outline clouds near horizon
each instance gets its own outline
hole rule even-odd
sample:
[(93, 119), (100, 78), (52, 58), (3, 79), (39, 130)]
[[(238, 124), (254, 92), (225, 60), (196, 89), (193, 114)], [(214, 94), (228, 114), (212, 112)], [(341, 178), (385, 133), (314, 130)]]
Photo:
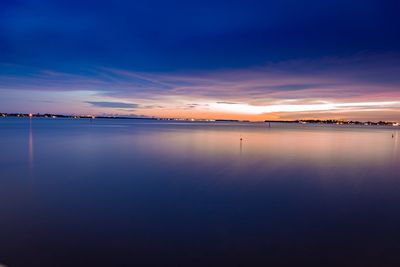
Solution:
[[(151, 116), (152, 110), (157, 117), (166, 109), (174, 110), (177, 114), (190, 106), (192, 110), (199, 110), (204, 117), (204, 112), (215, 113), (215, 110), (210, 110), (209, 104), (238, 104), (252, 106), (260, 106), (305, 105), (314, 105), (314, 109), (322, 104), (340, 104), (366, 102), (381, 102), (392, 105), (377, 105), (379, 109), (395, 109), (400, 108), (392, 103), (400, 100), (400, 55), (393, 53), (374, 55), (361, 53), (349, 58), (322, 58), (318, 60), (294, 60), (267, 64), (258, 67), (242, 69), (229, 69), (206, 71), (158, 72), (151, 73), (101, 67), (95, 67), (82, 73), (60, 72), (51, 70), (31, 69), (24, 70), (24, 66), (14, 66), (14, 71), (0, 75), (0, 90), (61, 93), (70, 92), (86, 92), (88, 99), (82, 97), (82, 103), (87, 103), (96, 108), (120, 108), (117, 112), (141, 106), (141, 111)], [(358, 112), (363, 109), (370, 110), (370, 106), (355, 105)], [(341, 111), (349, 113), (349, 106), (339, 106)], [(83, 105), (81, 109), (88, 110)], [(272, 113), (262, 112), (261, 108), (259, 113)]]
[(141, 1), (91, 1), (8, 0), (0, 2), (0, 107), (2, 112), (18, 112), (22, 111), (100, 114), (106, 112), (129, 114), (134, 110), (144, 116), (216, 117), (261, 119), (273, 116), (326, 116), (365, 117), (378, 115), (382, 118), (397, 118), (400, 84), (400, 19), (397, 13), (400, 4), (395, 1), (362, 0), (348, 1), (343, 0), (269, 1), (254, 0), (246, 1), (163, 1), (159, 0)]

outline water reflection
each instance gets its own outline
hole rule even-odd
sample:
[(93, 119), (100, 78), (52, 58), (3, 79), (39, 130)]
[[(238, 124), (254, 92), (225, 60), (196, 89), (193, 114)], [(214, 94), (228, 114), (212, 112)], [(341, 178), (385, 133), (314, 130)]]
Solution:
[(392, 134), (393, 144), (393, 158), (398, 159), (400, 157), (399, 150), (400, 150), (399, 143), (400, 142), (399, 139), (400, 139), (399, 137), (399, 133), (400, 132), (396, 131)]
[(240, 136), (240, 146), (239, 144), (240, 148), (239, 150), (240, 154), (239, 152), (240, 156), (242, 156), (242, 144), (243, 146), (242, 142), (243, 144), (243, 139), (241, 135)]
[[(399, 132), (391, 128), (326, 127), (295, 125), (240, 124), (228, 123), (171, 123), (119, 120), (77, 120), (35, 119), (28, 124), (26, 120), (2, 120), (0, 127), (0, 149), (8, 153), (0, 153), (0, 260), (11, 266), (251, 266), (322, 266), (327, 262), (332, 262), (331, 266), (395, 266), (400, 260), (399, 252), (400, 198)], [(26, 173), (35, 174), (35, 182), (27, 186)]]
[(32, 178), (33, 175), (34, 162), (33, 149), (33, 137), (32, 122), (32, 118), (29, 118), (29, 127), (28, 144), (28, 165), (29, 173)]

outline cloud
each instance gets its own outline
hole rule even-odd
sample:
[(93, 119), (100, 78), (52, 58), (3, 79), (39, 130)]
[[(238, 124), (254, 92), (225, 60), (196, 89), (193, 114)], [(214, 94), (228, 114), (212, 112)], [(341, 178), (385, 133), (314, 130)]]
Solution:
[[(400, 93), (400, 54), (358, 54), (348, 58), (321, 58), (317, 60), (295, 60), (266, 64), (264, 66), (244, 69), (233, 69), (184, 72), (141, 72), (103, 67), (96, 67), (83, 72), (69, 73), (46, 70), (27, 69), (20, 66), (10, 67), (8, 72), (0, 73), (0, 90), (9, 90), (4, 92), (19, 91), (23, 94), (28, 91), (37, 92), (45, 100), (49, 93), (60, 94), (69, 92), (75, 96), (82, 95), (80, 103), (85, 102), (95, 107), (104, 108), (140, 109), (140, 113), (151, 116), (155, 115), (160, 116), (166, 114), (192, 115), (209, 112), (223, 112), (234, 114), (243, 110), (243, 114), (257, 114), (290, 112), (299, 114), (303, 111), (321, 112), (328, 111), (332, 113), (345, 112), (367, 112), (377, 110), (399, 109)], [(87, 91), (81, 94), (77, 91)]]
[(42, 91), (40, 92), (90, 91), (102, 96), (114, 98), (161, 100), (172, 97), (184, 99), (210, 99), (220, 102), (263, 104), (290, 99), (294, 100), (305, 99), (342, 99), (359, 97), (395, 94), (399, 93), (400, 83), (400, 54), (365, 55), (361, 54), (348, 58), (323, 58), (316, 60), (294, 60), (271, 64), (267, 64), (262, 67), (242, 69), (211, 70), (207, 71), (158, 73), (133, 71), (120, 69), (101, 67), (95, 67), (83, 72), (60, 72), (44, 69), (34, 69), (21, 66), (0, 66), (0, 68), (9, 70), (0, 75), (0, 89)]
[(104, 108), (136, 108), (140, 105), (137, 104), (120, 102), (115, 102), (97, 101), (86, 101), (86, 103), (88, 103), (92, 105), (92, 106)]
[(225, 101), (218, 101), (215, 103), (220, 104), (232, 104), (230, 105), (240, 104), (240, 103)]

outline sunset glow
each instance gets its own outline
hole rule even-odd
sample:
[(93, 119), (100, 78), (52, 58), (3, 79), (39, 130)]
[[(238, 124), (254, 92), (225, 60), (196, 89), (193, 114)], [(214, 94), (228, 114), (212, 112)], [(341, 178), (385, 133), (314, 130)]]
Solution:
[[(155, 117), (256, 120), (277, 119), (329, 118), (363, 120), (400, 120), (400, 64), (399, 35), (393, 27), (383, 27), (378, 31), (372, 31), (377, 24), (369, 18), (380, 15), (376, 5), (369, 9), (370, 14), (359, 13), (360, 22), (353, 20), (354, 16), (342, 13), (342, 9), (330, 9), (343, 20), (328, 18), (325, 27), (319, 26), (320, 16), (304, 8), (302, 16), (308, 16), (307, 20), (300, 19), (296, 26), (299, 36), (310, 36), (298, 38), (289, 34), (281, 36), (277, 32), (287, 30), (284, 21), (292, 19), (291, 15), (278, 5), (271, 4), (253, 3), (255, 5), (233, 6), (223, 12), (217, 7), (211, 8), (207, 15), (214, 23), (209, 24), (201, 20), (196, 22), (187, 18), (202, 8), (183, 5), (176, 20), (163, 13), (158, 14), (156, 22), (145, 16), (147, 9), (145, 4), (133, 7), (143, 11), (134, 16), (115, 6), (119, 13), (118, 17), (108, 18), (108, 7), (99, 5), (95, 13), (77, 15), (73, 18), (55, 7), (44, 5), (42, 9), (37, 6), (11, 5), (6, 8), (0, 22), (4, 30), (0, 33), (0, 41), (5, 40), (0, 60), (0, 112), (50, 113), (73, 114), (114, 115), (141, 117)], [(281, 13), (283, 20), (264, 14), (257, 20), (252, 19), (258, 9), (267, 10), (271, 9)], [(103, 30), (105, 17), (115, 31)], [(381, 40), (381, 33), (385, 33), (385, 43), (375, 45), (375, 40)], [(344, 48), (335, 45), (338, 39), (347, 44)], [(313, 22), (316, 32), (309, 32), (308, 25)], [(47, 18), (48, 24), (37, 19), (41, 17)], [(274, 24), (275, 30), (263, 27)], [(139, 24), (143, 26), (133, 28), (126, 26)], [(354, 24), (343, 24), (346, 18)], [(67, 24), (60, 23), (60, 19), (71, 22)], [(132, 23), (122, 23), (120, 17)], [(224, 14), (226, 21), (219, 17)], [(182, 19), (189, 25), (181, 24)], [(249, 33), (244, 39), (243, 32)]]
[(123, 266), (252, 267), (326, 267), (387, 267), (400, 266), (400, 74), (400, 0), (136, 0), (0, 0), (0, 266), (81, 267)]

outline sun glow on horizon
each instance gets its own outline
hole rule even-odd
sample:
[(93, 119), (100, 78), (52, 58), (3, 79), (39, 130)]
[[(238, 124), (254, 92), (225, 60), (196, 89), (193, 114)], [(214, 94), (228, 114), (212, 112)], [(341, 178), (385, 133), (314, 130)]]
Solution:
[(221, 112), (240, 114), (258, 115), (262, 114), (280, 112), (299, 112), (322, 111), (335, 111), (333, 110), (347, 111), (356, 109), (359, 110), (364, 107), (369, 109), (366, 110), (368, 111), (372, 110), (370, 108), (400, 108), (400, 101), (384, 101), (382, 102), (365, 102), (343, 103), (331, 103), (301, 104), (275, 104), (260, 106), (258, 106), (240, 103), (220, 103), (216, 102), (209, 105), (211, 110)]

